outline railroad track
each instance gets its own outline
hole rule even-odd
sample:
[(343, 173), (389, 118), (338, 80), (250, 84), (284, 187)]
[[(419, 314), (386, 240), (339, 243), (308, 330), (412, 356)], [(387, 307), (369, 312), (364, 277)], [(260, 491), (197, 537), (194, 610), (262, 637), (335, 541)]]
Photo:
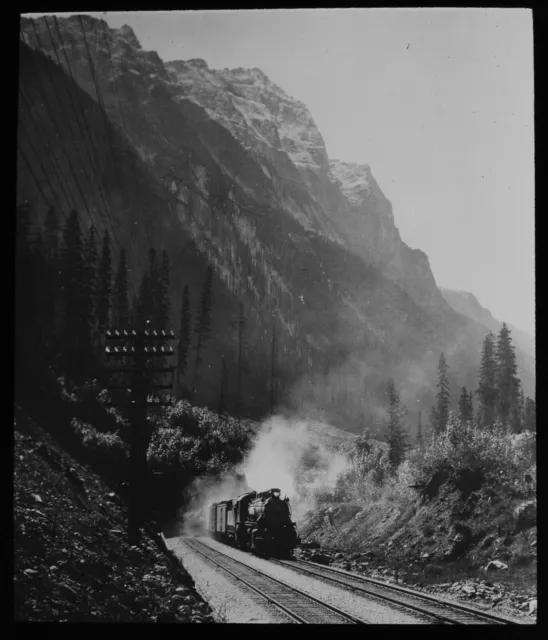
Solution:
[(374, 579), (349, 573), (342, 570), (302, 560), (284, 560), (270, 559), (275, 563), (288, 567), (301, 573), (319, 578), (368, 596), (372, 596), (380, 600), (393, 603), (394, 605), (432, 617), (436, 623), (449, 624), (488, 624), (511, 625), (520, 623), (485, 612), (479, 611), (465, 605), (447, 602), (400, 586), (388, 584)]
[(236, 579), (280, 610), (293, 621), (303, 624), (366, 624), (363, 621), (302, 591), (264, 573), (218, 551), (206, 544), (193, 538), (183, 538), (184, 542), (194, 551)]

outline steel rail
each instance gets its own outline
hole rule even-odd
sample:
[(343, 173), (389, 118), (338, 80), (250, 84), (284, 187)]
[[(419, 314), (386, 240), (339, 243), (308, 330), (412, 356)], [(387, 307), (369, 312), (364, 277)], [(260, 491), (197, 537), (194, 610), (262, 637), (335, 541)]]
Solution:
[[(381, 600), (385, 600), (435, 618), (441, 622), (448, 624), (468, 624), (479, 623), (482, 619), (491, 623), (507, 625), (516, 625), (520, 623), (486, 612), (480, 611), (464, 605), (443, 600), (396, 585), (385, 583), (381, 581), (347, 572), (343, 570), (303, 560), (289, 561), (272, 559), (276, 563), (307, 574), (316, 576), (356, 591), (374, 596)], [(382, 593), (383, 590), (425, 602), (429, 608), (401, 600)], [(435, 608), (448, 610), (458, 614), (465, 615), (470, 619), (464, 621), (435, 610)], [(368, 589), (363, 586), (368, 584), (379, 589)]]
[[(293, 611), (274, 597), (264, 592), (261, 588), (256, 586), (224, 565), (221, 561), (212, 557), (211, 552), (225, 558), (231, 562), (243, 566), (246, 570), (254, 573), (261, 578), (282, 587), (300, 598), (312, 603), (318, 608), (326, 609), (340, 617), (354, 624), (366, 624), (365, 622), (292, 586), (240, 561), (225, 554), (194, 538), (182, 538), (188, 547), (202, 556), (242, 583), (248, 588), (256, 593), (294, 620), (302, 624), (310, 624), (310, 621)], [(204, 552), (203, 548), (207, 549), (210, 553)]]

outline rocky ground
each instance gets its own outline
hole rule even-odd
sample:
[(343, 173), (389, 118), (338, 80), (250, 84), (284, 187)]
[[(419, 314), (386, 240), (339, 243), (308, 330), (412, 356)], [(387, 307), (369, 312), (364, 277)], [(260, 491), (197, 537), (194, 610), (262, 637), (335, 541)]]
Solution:
[(300, 534), (304, 544), (296, 553), (297, 557), (363, 574), (377, 579), (401, 583), (413, 588), (441, 595), (530, 620), (535, 620), (537, 609), (536, 568), (537, 554), (536, 500), (518, 498), (497, 504), (485, 504), (486, 496), (480, 491), (467, 503), (447, 485), (434, 500), (426, 503), (418, 497), (405, 509), (393, 504), (375, 505), (371, 507), (356, 505), (333, 505), (308, 513), (300, 524)]
[(196, 591), (193, 580), (173, 554), (166, 547), (162, 537), (151, 528), (144, 533), (138, 546), (129, 546), (125, 536), (126, 507), (124, 502), (87, 468), (77, 463), (60, 448), (50, 436), (18, 410), (15, 416), (14, 439), (14, 618), (19, 621), (122, 621), (207, 623), (215, 621), (210, 607)]
[(347, 553), (325, 549), (313, 543), (309, 546), (305, 543), (302, 548), (296, 550), (294, 557), (324, 565), (342, 569), (389, 583), (398, 584), (421, 591), (470, 603), (482, 608), (509, 614), (514, 617), (535, 617), (537, 610), (537, 597), (531, 597), (531, 592), (511, 589), (498, 580), (496, 572), (503, 572), (508, 569), (507, 565), (494, 561), (494, 566), (489, 568), (490, 578), (486, 579), (479, 578), (475, 580), (471, 578), (440, 583), (426, 583), (417, 576), (417, 582), (406, 579), (407, 576), (389, 565), (387, 560), (372, 553)]

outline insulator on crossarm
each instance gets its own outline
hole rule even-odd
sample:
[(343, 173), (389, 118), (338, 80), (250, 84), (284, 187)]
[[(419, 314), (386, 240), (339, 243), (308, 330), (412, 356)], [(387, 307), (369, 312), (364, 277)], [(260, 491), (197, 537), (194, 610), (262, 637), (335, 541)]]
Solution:
[(111, 336), (111, 332), (112, 331), (108, 330), (107, 329), (106, 334), (109, 338)]
[(118, 337), (120, 334), (118, 330), (115, 330), (115, 335)]

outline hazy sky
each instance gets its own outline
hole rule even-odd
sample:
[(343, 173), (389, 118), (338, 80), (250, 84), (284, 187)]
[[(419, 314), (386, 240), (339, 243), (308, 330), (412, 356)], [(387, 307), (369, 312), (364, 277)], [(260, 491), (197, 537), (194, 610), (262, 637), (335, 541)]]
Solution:
[(330, 158), (369, 163), (376, 179), (393, 206), (395, 219), (405, 243), (427, 252), (438, 285), (470, 291), (497, 317), (534, 333), (534, 174), (533, 49), (532, 13), (523, 9), (322, 9), (314, 10), (284, 10), (123, 13), (101, 14), (112, 28), (130, 24), (144, 48), (156, 50), (163, 60), (204, 58), (211, 68), (258, 67), (286, 92), (306, 104), (324, 138)]

